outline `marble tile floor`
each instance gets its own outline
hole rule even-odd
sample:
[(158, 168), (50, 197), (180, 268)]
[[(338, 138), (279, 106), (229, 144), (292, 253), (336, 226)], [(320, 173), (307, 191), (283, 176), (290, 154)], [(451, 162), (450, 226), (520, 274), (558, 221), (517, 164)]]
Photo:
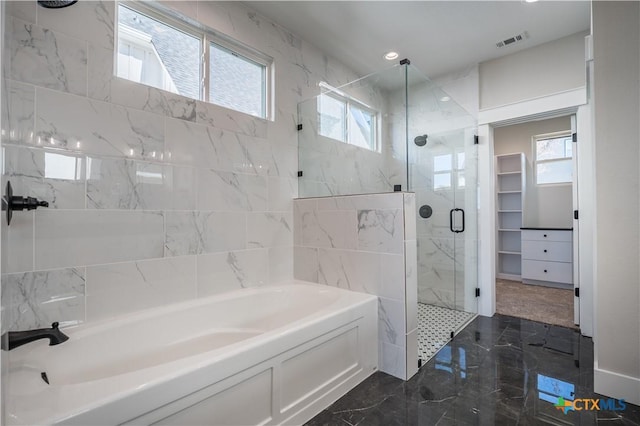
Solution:
[(535, 425), (544, 424), (567, 425), (640, 425), (640, 407), (628, 404), (624, 411), (568, 411), (566, 415), (541, 397), (540, 389), (557, 395), (574, 393), (577, 398), (604, 398), (593, 392), (593, 341), (572, 329), (496, 314), (493, 318), (477, 317), (407, 382), (379, 372), (370, 377), (307, 423), (308, 426), (341, 425), (354, 426), (385, 425)]
[(418, 358), (424, 363), (430, 359), (450, 340), (451, 332), (457, 333), (463, 327), (474, 318), (476, 314), (451, 309), (423, 303), (418, 303)]

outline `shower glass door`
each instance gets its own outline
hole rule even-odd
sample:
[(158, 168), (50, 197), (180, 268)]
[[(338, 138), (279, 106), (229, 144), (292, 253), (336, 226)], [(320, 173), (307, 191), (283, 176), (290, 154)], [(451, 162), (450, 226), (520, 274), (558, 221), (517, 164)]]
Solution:
[(419, 312), (435, 321), (432, 328), (441, 330), (441, 339), (447, 339), (472, 319), (477, 311), (476, 287), (477, 287), (477, 148), (475, 142), (475, 120), (447, 94), (410, 65), (407, 69), (408, 141), (408, 172), (409, 190), (416, 193), (418, 262), (418, 288)]

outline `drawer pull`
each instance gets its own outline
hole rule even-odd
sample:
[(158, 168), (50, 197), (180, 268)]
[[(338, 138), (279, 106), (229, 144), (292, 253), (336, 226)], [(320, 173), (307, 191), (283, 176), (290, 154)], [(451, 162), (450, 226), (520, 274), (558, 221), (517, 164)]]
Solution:
[(545, 252), (543, 253), (547, 253), (547, 249), (542, 250)]
[(547, 234), (542, 235), (546, 238), (547, 236)]
[(544, 272), (547, 273), (547, 269), (545, 269)]

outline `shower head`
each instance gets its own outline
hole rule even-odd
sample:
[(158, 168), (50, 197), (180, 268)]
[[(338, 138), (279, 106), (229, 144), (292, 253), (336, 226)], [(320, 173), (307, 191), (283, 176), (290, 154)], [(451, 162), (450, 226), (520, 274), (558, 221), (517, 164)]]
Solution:
[(426, 135), (422, 135), (414, 138), (414, 142), (416, 145), (421, 147), (422, 146), (426, 145), (428, 136)]
[(52, 1), (38, 0), (38, 4), (43, 7), (51, 9), (58, 9), (70, 6), (76, 3), (78, 1), (76, 0), (62, 0)]

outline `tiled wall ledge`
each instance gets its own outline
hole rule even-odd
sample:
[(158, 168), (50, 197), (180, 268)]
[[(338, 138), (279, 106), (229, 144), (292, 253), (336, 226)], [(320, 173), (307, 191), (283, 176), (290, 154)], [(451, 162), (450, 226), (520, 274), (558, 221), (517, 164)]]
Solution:
[(9, 229), (3, 220), (3, 235), (7, 243), (3, 250), (3, 328), (15, 330), (46, 326), (57, 320), (65, 325), (98, 320), (154, 306), (228, 290), (290, 279), (293, 275), (293, 200), (297, 195), (297, 102), (317, 95), (319, 80), (338, 86), (358, 78), (353, 72), (277, 25), (268, 22), (242, 4), (230, 2), (161, 2), (210, 28), (249, 45), (272, 57), (276, 66), (274, 115), (266, 120), (113, 77), (115, 1), (81, 1), (62, 11), (45, 9), (30, 1), (5, 2), (6, 19), (3, 80), (2, 139), (4, 154), (3, 185), (10, 179), (17, 194), (50, 201), (49, 209), (16, 213)]
[(294, 200), (294, 278), (340, 287), (379, 296), (379, 345), (380, 369), (402, 379), (410, 378), (417, 370), (417, 267), (415, 221), (415, 197), (413, 193), (389, 193), (382, 194), (300, 199)]

